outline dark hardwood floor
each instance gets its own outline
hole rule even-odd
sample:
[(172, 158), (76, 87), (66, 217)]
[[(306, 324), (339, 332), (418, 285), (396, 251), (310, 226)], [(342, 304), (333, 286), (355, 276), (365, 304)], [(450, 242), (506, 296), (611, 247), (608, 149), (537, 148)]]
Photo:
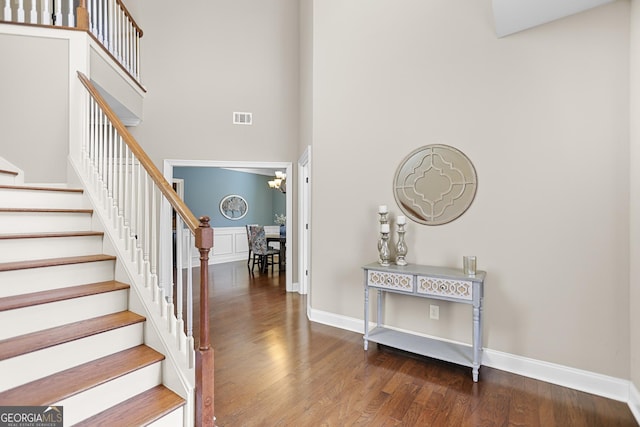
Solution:
[(373, 345), (365, 353), (361, 334), (310, 322), (306, 318), (306, 298), (296, 293), (286, 293), (284, 272), (248, 274), (245, 261), (210, 266), (211, 337), (215, 352), (215, 411), (218, 427), (241, 426), (539, 426), (545, 427), (594, 426), (638, 426), (626, 404), (486, 367), (481, 367), (479, 383), (472, 382), (470, 369)]

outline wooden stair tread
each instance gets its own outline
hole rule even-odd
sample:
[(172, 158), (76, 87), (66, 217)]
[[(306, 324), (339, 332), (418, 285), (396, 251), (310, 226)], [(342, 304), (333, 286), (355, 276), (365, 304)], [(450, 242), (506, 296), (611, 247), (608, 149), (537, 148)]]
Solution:
[(145, 367), (164, 360), (164, 356), (146, 345), (140, 345), (135, 347), (112, 354), (31, 382), (0, 393), (0, 401), (4, 405), (38, 406), (43, 405), (49, 405)]
[(68, 287), (37, 292), (25, 294), (16, 295), (0, 298), (0, 312), (20, 308), (44, 304), (92, 295), (126, 289), (129, 289), (129, 285), (112, 280), (113, 281), (107, 281)]
[(0, 234), (0, 240), (18, 239), (41, 238), (75, 237), (100, 236), (104, 236), (104, 232), (88, 231), (76, 231), (74, 232), (53, 232), (31, 233), (2, 234)]
[(111, 314), (56, 327), (2, 340), (0, 340), (0, 361), (13, 357), (83, 338), (145, 321), (144, 317), (129, 311), (123, 311), (117, 313)]
[(99, 426), (112, 427), (123, 427), (147, 425), (178, 408), (186, 403), (180, 396), (162, 385), (159, 385), (153, 388), (109, 409), (82, 421), (74, 425), (76, 427), (95, 427)]
[(102, 261), (115, 260), (117, 257), (108, 255), (99, 254), (97, 255), (93, 255), (69, 257), (33, 260), (19, 261), (4, 263), (0, 263), (0, 271), (6, 271), (36, 268), (85, 263), (91, 262)]
[(90, 209), (75, 209), (53, 208), (4, 208), (0, 207), (0, 212), (19, 213), (85, 213), (92, 214), (94, 210)]
[(79, 193), (85, 192), (81, 189), (74, 188), (52, 187), (39, 186), (19, 185), (0, 185), (0, 189), (17, 190), (42, 191), (62, 192)]
[(18, 172), (14, 171), (7, 170), (1, 169), (0, 170), (0, 174), (4, 174), (16, 176), (18, 175)]

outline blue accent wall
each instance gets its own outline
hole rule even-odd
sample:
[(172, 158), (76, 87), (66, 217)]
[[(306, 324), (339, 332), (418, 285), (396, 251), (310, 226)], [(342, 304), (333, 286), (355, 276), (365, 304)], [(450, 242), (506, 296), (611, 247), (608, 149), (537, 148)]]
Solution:
[[(286, 214), (286, 195), (278, 191), (269, 188), (268, 183), (271, 177), (262, 175), (236, 171), (215, 167), (175, 167), (173, 171), (174, 178), (184, 179), (184, 200), (186, 204), (196, 217), (207, 216), (211, 218), (211, 227), (235, 227), (249, 224), (274, 225), (275, 214)], [(238, 220), (229, 220), (222, 215), (219, 208), (220, 203), (223, 198), (232, 194), (242, 196), (248, 203), (248, 213), (242, 218)]]

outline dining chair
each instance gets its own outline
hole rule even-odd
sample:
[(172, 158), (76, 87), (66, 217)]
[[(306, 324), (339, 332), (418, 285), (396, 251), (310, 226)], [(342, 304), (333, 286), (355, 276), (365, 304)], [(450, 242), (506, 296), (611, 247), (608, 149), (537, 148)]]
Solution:
[(252, 259), (251, 237), (250, 232), (250, 227), (254, 226), (258, 226), (258, 224), (247, 224), (246, 227), (247, 238), (248, 248), (248, 254), (247, 267), (249, 268), (250, 263)]
[(271, 265), (271, 271), (274, 272), (274, 255), (278, 254), (277, 250), (272, 249), (267, 246), (266, 237), (264, 226), (249, 226), (250, 249), (252, 252), (252, 263), (250, 269), (251, 273), (253, 273), (255, 266), (257, 260), (260, 272), (265, 272), (268, 270), (268, 266)]

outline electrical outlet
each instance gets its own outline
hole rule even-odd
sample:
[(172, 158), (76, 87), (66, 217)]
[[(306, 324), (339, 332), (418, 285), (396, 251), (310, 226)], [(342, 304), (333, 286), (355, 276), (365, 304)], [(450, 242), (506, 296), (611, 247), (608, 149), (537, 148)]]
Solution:
[(430, 305), (430, 310), (429, 315), (430, 313), (430, 319), (438, 320), (439, 318), (439, 306), (437, 305)]

